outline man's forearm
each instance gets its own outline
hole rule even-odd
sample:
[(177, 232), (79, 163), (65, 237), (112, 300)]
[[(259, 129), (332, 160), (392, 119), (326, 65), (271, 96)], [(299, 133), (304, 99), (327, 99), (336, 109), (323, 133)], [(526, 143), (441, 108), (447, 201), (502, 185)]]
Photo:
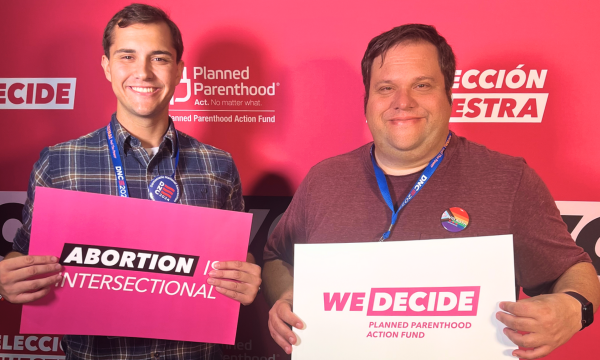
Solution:
[(292, 301), (293, 293), (293, 266), (281, 260), (273, 260), (271, 261), (265, 262), (263, 269), (263, 293), (266, 300), (271, 306), (278, 300), (282, 298), (288, 298)]
[(588, 263), (578, 263), (566, 270), (556, 282), (552, 290), (553, 293), (562, 293), (568, 291), (573, 291), (582, 295), (594, 305), (594, 313), (598, 310), (600, 303), (600, 283), (594, 266)]

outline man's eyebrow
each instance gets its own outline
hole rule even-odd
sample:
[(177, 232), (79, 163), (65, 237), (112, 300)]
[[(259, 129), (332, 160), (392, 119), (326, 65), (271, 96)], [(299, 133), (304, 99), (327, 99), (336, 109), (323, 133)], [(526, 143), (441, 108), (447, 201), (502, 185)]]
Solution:
[[(416, 82), (429, 80), (428, 81), (436, 82), (435, 81), (437, 80), (433, 77), (429, 76), (419, 76), (412, 81)], [(382, 80), (373, 84), (374, 88), (375, 87), (387, 84), (394, 84), (394, 81), (392, 80)]]
[(420, 76), (415, 79), (416, 81), (420, 81), (427, 80), (433, 81), (437, 80), (433, 77), (427, 76)]
[(384, 84), (390, 84), (394, 83), (390, 80), (382, 80), (375, 83), (374, 82), (374, 86), (378, 86)]
[(150, 55), (167, 55), (172, 57), (174, 55), (170, 52), (165, 50), (155, 50), (150, 53)]
[(135, 53), (137, 52), (133, 49), (119, 49), (115, 51), (114, 54), (125, 53)]
[[(153, 55), (167, 55), (172, 57), (174, 55), (170, 52), (165, 50), (155, 50), (150, 53), (151, 57)], [(128, 49), (124, 48), (126, 49), (119, 49), (114, 52), (114, 54), (124, 53), (125, 54), (133, 54), (137, 52), (133, 49)]]

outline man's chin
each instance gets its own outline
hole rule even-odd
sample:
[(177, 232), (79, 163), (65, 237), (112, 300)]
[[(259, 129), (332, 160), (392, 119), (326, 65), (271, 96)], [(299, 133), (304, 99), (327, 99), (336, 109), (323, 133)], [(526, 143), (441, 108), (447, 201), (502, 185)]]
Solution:
[(392, 137), (388, 139), (387, 143), (393, 148), (402, 151), (411, 151), (416, 149), (423, 145), (422, 139), (416, 135), (408, 134), (404, 133), (404, 134)]
[(415, 141), (399, 141), (385, 141), (378, 146), (377, 146), (378, 142), (375, 142), (376, 146), (377, 147), (381, 149), (386, 151), (397, 152), (409, 152), (419, 148), (419, 144)]
[(134, 118), (140, 120), (144, 120), (151, 121), (156, 120), (162, 117), (165, 117), (169, 114), (161, 115), (165, 113), (163, 112), (148, 111), (140, 110), (135, 110), (133, 111), (118, 112), (118, 114), (117, 114), (119, 118), (127, 116), (128, 117), (132, 119)]

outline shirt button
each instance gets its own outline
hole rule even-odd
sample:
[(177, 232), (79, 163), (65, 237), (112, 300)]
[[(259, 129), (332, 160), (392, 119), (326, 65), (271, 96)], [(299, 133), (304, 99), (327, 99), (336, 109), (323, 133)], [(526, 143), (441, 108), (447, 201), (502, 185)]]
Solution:
[(157, 358), (161, 357), (160, 356), (160, 353), (158, 352), (157, 352), (153, 355)]

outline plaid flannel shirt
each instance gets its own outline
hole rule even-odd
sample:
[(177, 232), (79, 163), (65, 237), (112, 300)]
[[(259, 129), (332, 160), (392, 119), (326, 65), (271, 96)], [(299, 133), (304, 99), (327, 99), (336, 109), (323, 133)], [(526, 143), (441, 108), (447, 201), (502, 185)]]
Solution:
[[(114, 169), (108, 148), (105, 127), (77, 139), (43, 149), (31, 173), (26, 202), (23, 211), (23, 226), (18, 230), (13, 243), (13, 250), (24, 254), (28, 254), (35, 188), (40, 186), (113, 195), (118, 195)], [(229, 153), (202, 143), (179, 131), (179, 146), (180, 156), (175, 178), (181, 188), (180, 204), (192, 205), (238, 211), (243, 211), (244, 205), (239, 174)], [(201, 343), (152, 339), (96, 336), (64, 335), (63, 346), (68, 359), (175, 359), (180, 360), (195, 359), (212, 360), (221, 358), (221, 350), (218, 345)], [(154, 177), (161, 175), (169, 176), (173, 173), (177, 137), (172, 120), (155, 156), (151, 158), (138, 140), (123, 128), (113, 114), (111, 121), (123, 163), (130, 197), (148, 199), (148, 185)], [(123, 214), (124, 219), (135, 214)]]

